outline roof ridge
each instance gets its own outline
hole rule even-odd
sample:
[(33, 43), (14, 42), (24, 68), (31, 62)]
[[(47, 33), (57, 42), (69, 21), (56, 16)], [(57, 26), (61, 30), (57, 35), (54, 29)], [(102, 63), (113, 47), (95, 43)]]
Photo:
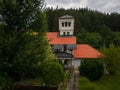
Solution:
[(61, 19), (66, 19), (69, 18), (67, 19), (71, 18), (75, 18), (72, 16), (68, 15), (64, 15), (58, 18)]

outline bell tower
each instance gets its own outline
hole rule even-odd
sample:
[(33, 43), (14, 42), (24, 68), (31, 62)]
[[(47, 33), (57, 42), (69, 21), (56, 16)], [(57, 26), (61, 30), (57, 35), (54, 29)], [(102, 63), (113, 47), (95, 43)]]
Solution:
[(59, 35), (62, 36), (72, 36), (74, 32), (74, 17), (73, 16), (65, 15), (61, 17), (59, 17)]

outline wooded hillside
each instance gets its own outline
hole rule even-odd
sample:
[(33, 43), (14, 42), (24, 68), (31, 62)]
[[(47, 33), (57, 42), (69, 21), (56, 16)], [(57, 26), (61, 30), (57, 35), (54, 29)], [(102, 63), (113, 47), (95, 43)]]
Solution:
[(58, 31), (58, 17), (62, 16), (63, 15), (71, 15), (75, 17), (75, 34), (77, 37), (77, 42), (80, 43), (86, 43), (91, 45), (96, 48), (99, 48), (104, 46), (108, 47), (110, 43), (114, 43), (116, 47), (120, 46), (120, 14), (116, 13), (106, 14), (107, 13), (102, 13), (98, 11), (94, 11), (90, 9), (86, 8), (82, 9), (81, 8), (77, 9), (65, 9), (61, 8), (61, 9), (56, 8), (56, 9), (51, 8), (47, 8), (46, 10), (48, 21), (48, 27), (49, 31)]

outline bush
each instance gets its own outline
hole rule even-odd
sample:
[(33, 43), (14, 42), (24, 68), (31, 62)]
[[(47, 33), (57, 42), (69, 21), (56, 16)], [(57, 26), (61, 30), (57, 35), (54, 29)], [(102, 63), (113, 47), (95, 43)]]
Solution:
[(107, 72), (109, 72), (110, 75), (114, 75), (115, 74), (119, 71), (120, 71), (120, 48), (119, 47), (115, 47), (114, 44), (110, 44), (109, 48), (101, 48), (102, 53), (107, 57), (105, 58), (103, 58), (103, 59), (105, 63), (105, 68)]
[(62, 65), (56, 62), (51, 62), (47, 61), (49, 62), (43, 62), (41, 65), (41, 76), (43, 80), (43, 83), (44, 81), (45, 85), (52, 86), (59, 86), (57, 85), (61, 83), (60, 82), (64, 80), (64, 71), (62, 66), (60, 66)]
[(104, 68), (102, 63), (96, 60), (84, 60), (86, 61), (82, 62), (80, 68), (79, 68), (81, 76), (84, 76), (91, 80), (97, 80), (101, 78), (104, 72)]
[[(3, 71), (2, 74), (0, 74), (0, 90), (5, 90), (6, 87), (8, 87), (10, 85), (11, 81), (9, 77)], [(1, 73), (1, 72), (0, 72)]]

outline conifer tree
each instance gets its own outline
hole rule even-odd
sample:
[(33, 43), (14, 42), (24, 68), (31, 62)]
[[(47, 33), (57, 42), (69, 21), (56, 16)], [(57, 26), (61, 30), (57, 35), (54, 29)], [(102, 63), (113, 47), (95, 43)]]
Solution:
[[(44, 0), (0, 0), (0, 78), (4, 78), (0, 80), (3, 80), (7, 82), (6, 78), (10, 78), (10, 80), (15, 81), (19, 81), (23, 78), (30, 77), (36, 77), (36, 73), (38, 69), (39, 66), (38, 66), (40, 62), (49, 58), (50, 59), (54, 59), (54, 57), (51, 51), (50, 49), (49, 51), (50, 45), (49, 47), (48, 42), (45, 36), (46, 30), (47, 32), (46, 17), (44, 7), (45, 5)], [(33, 32), (36, 31), (38, 32), (38, 35), (34, 35)], [(0, 87), (6, 86), (3, 84), (0, 84), (1, 85)], [(2, 81), (0, 81), (0, 83), (4, 82)], [(1, 74), (2, 72), (2, 76)]]

